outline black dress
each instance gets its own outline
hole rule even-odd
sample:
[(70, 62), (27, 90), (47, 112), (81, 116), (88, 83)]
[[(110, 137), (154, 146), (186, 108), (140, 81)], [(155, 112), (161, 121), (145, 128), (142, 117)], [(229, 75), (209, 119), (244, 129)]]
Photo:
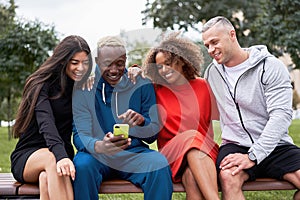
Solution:
[(56, 80), (50, 80), (45, 83), (40, 92), (35, 108), (35, 112), (30, 124), (26, 131), (22, 133), (16, 146), (11, 155), (11, 170), (16, 180), (20, 182), (25, 182), (23, 178), (23, 173), (26, 162), (29, 156), (38, 149), (47, 148), (53, 153), (57, 161), (68, 157), (73, 160), (74, 154), (74, 150), (71, 142), (72, 128), (72, 94), (74, 82), (71, 78), (67, 78), (66, 83), (65, 93), (58, 98), (54, 97), (60, 93), (61, 89), (59, 79), (58, 77)]

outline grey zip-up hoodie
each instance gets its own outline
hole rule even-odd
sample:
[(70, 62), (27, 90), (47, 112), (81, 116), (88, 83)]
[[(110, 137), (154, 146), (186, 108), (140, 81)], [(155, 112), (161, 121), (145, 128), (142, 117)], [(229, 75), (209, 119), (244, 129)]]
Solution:
[(220, 114), (220, 121), (222, 133), (222, 145), (229, 143), (234, 143), (243, 146), (250, 147), (249, 152), (253, 152), (257, 159), (258, 164), (269, 155), (276, 146), (293, 143), (292, 138), (288, 135), (288, 131), (292, 118), (292, 90), (290, 77), (287, 69), (281, 61), (270, 54), (265, 46), (257, 45), (244, 50), (249, 51), (249, 67), (238, 79), (233, 93), (230, 92), (228, 85), (225, 80), (224, 66), (219, 64), (214, 59), (212, 64), (206, 69), (205, 76), (215, 96)]

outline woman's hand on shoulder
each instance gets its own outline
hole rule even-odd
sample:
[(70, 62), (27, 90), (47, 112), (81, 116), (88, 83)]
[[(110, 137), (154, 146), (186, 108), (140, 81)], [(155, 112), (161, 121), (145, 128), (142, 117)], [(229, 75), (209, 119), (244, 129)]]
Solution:
[(139, 65), (135, 64), (131, 66), (128, 69), (128, 77), (135, 85), (136, 81), (136, 77), (139, 75), (142, 75), (143, 79), (144, 78), (141, 67)]
[(71, 159), (67, 158), (64, 158), (60, 160), (57, 163), (57, 172), (59, 176), (69, 176), (73, 179), (71, 180), (75, 180), (75, 167)]
[(83, 82), (82, 89), (83, 90), (85, 90), (85, 88), (89, 91), (92, 89), (95, 81), (95, 73), (92, 73), (88, 78), (86, 82), (84, 84)]

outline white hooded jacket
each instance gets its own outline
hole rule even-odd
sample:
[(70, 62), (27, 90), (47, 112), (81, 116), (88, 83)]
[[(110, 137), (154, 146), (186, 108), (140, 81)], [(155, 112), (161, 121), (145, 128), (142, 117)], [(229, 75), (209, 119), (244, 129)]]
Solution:
[(215, 96), (220, 114), (220, 121), (222, 133), (222, 145), (229, 143), (234, 143), (243, 146), (250, 147), (249, 152), (253, 152), (257, 159), (258, 164), (270, 154), (276, 146), (294, 142), (288, 134), (288, 129), (292, 119), (292, 89), (291, 82), (288, 71), (283, 63), (268, 52), (266, 46), (258, 45), (245, 50), (250, 51), (249, 58), (249, 67), (238, 79), (234, 89), (234, 93), (230, 93), (228, 85), (225, 80), (224, 66), (218, 63), (214, 60), (212, 64), (206, 69), (205, 76)]

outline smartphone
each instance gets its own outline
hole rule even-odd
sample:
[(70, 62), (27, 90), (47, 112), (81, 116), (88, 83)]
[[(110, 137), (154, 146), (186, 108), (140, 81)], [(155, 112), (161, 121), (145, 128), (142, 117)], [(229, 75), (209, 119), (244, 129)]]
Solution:
[(116, 136), (120, 135), (124, 135), (124, 138), (128, 138), (129, 132), (129, 125), (127, 124), (115, 124), (113, 128), (113, 134)]

